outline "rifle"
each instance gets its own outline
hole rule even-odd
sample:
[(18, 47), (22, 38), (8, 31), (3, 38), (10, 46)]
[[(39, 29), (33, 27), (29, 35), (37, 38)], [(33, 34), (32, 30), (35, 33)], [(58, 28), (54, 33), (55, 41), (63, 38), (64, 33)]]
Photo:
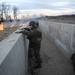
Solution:
[(22, 28), (18, 30), (25, 30), (30, 31), (30, 29), (28, 28)]

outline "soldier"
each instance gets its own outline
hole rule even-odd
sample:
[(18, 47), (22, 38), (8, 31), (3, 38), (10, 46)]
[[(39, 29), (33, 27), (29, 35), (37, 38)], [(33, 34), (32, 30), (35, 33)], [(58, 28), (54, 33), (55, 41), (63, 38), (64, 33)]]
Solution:
[[(28, 57), (31, 58), (32, 56), (32, 51), (31, 53), (32, 49), (34, 52), (35, 60), (36, 66), (35, 64), (34, 69), (41, 68), (41, 63), (42, 61), (40, 57), (40, 50), (42, 37), (42, 33), (40, 31), (39, 32), (37, 28), (38, 28), (39, 23), (37, 23), (34, 21), (30, 21), (29, 25), (29, 29), (24, 28), (26, 29), (23, 30), (18, 32), (20, 33), (24, 33), (23, 34), (27, 35), (27, 39), (29, 39), (29, 46)], [(26, 30), (27, 30), (27, 31), (26, 32)]]

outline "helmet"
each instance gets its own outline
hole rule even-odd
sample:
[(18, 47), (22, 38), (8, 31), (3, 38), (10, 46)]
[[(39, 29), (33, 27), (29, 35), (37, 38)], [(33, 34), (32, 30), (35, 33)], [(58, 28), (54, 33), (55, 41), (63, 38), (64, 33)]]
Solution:
[(35, 21), (30, 21), (29, 26), (34, 26), (35, 25)]
[(32, 27), (31, 29), (33, 29), (37, 28), (36, 23), (35, 21), (30, 21), (29, 26), (33, 26)]

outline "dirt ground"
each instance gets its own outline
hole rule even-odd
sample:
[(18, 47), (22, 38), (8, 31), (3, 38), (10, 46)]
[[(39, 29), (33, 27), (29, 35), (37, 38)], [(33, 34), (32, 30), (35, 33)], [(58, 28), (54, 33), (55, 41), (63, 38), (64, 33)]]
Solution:
[(4, 28), (4, 30), (1, 30), (0, 33), (0, 41), (2, 41), (4, 39), (16, 30), (21, 26), (17, 26), (13, 27), (12, 28), (10, 27)]

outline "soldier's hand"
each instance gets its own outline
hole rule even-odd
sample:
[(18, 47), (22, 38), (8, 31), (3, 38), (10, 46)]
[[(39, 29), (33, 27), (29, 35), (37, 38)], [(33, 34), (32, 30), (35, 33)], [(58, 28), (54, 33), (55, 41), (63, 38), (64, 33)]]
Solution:
[(30, 29), (28, 28), (24, 28), (25, 30), (30, 31)]

